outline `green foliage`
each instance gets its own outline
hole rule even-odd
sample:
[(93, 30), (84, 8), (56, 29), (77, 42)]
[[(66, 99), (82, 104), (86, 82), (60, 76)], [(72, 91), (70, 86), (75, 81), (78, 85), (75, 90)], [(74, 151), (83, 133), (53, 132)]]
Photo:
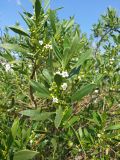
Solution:
[(72, 101), (75, 101), (82, 100), (80, 99), (87, 95), (91, 92), (92, 92), (92, 91), (95, 87), (95, 85), (93, 84), (87, 84), (89, 85), (82, 86), (80, 90), (76, 91), (72, 96)]
[[(93, 25), (93, 31), (94, 35), (92, 39), (88, 39), (80, 30), (78, 25), (74, 21), (74, 16), (68, 20), (60, 21), (56, 15), (58, 9), (52, 11), (49, 7), (49, 1), (32, 0), (34, 12), (30, 13), (24, 10), (21, 16), (29, 28), (25, 32), (18, 24), (8, 28), (18, 34), (12, 37), (9, 33), (7, 28), (0, 40), (0, 109), (1, 113), (0, 118), (0, 159), (9, 160), (28, 160), (26, 159), (36, 160), (40, 159), (45, 160), (53, 160), (86, 159), (101, 160), (116, 159), (120, 158), (119, 146), (120, 136), (120, 125), (119, 120), (120, 111), (119, 107), (120, 101), (120, 54), (120, 18), (114, 9), (108, 8), (107, 13), (101, 17), (97, 24)], [(91, 45), (97, 40), (96, 47)]]
[(32, 159), (37, 153), (38, 152), (27, 150), (24, 150), (16, 152), (13, 158), (13, 160), (19, 160), (23, 159), (28, 160)]

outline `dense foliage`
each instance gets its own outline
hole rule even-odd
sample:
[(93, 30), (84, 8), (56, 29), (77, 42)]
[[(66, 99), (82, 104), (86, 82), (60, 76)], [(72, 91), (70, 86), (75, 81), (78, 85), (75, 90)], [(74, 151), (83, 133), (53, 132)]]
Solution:
[[(3, 35), (0, 38), (0, 110), (0, 160), (28, 160), (32, 159), (37, 160), (94, 160), (118, 160), (120, 157), (120, 18), (114, 9), (108, 7), (106, 14), (101, 16), (97, 24), (93, 25), (93, 34), (89, 40), (80, 30), (79, 27), (74, 21), (74, 16), (67, 20), (60, 21), (57, 16), (57, 11), (60, 9), (52, 10), (49, 8), (47, 3), (41, 4), (40, 0), (35, 0), (33, 3), (34, 14), (28, 12), (24, 10), (20, 15), (26, 23), (28, 28), (26, 31), (17, 24), (5, 30)], [(15, 32), (16, 35), (9, 35), (9, 29)]]

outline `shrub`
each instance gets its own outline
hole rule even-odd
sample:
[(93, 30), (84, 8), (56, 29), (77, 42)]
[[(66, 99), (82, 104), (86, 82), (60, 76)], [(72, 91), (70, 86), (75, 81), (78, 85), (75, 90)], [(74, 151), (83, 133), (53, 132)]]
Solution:
[[(43, 6), (38, 0), (33, 3), (34, 14), (25, 11), (21, 15), (28, 27), (27, 32), (18, 24), (8, 28), (18, 34), (13, 37), (6, 31), (3, 37), (1, 37), (0, 52), (1, 60), (0, 77), (1, 85), (1, 97), (0, 134), (1, 144), (0, 159), (10, 160), (49, 159), (59, 160), (68, 159), (92, 159), (96, 160), (119, 159), (120, 155), (119, 151), (120, 129), (119, 116), (120, 112), (119, 108), (120, 90), (119, 84), (120, 78), (120, 67), (119, 63), (120, 57), (120, 34), (120, 18), (114, 9), (108, 8), (106, 14), (101, 16), (101, 18), (97, 24), (93, 25), (93, 31), (94, 35), (92, 39), (88, 39), (80, 30), (78, 25), (74, 23), (73, 17), (68, 20), (59, 20), (56, 14), (57, 10), (52, 10)], [(97, 38), (96, 46), (91, 45)]]

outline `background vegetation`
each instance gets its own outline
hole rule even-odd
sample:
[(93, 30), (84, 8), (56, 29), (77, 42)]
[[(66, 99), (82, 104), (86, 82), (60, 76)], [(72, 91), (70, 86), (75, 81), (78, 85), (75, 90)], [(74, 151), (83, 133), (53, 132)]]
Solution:
[[(79, 27), (74, 21), (73, 16), (68, 20), (64, 20), (60, 21), (57, 16), (57, 9), (53, 10), (49, 9), (46, 3), (42, 4), (39, 0), (34, 0), (33, 5), (34, 15), (24, 10), (20, 15), (28, 26), (26, 31), (21, 28), (19, 24), (5, 29), (4, 35), (0, 37), (0, 113), (0, 159), (3, 160), (67, 160), (118, 160), (120, 157), (120, 18), (114, 9), (108, 8), (105, 15), (101, 16), (97, 24), (93, 25), (93, 34), (89, 40), (80, 30)], [(9, 34), (9, 28), (17, 34), (15, 35)], [(96, 45), (92, 45), (96, 40)]]

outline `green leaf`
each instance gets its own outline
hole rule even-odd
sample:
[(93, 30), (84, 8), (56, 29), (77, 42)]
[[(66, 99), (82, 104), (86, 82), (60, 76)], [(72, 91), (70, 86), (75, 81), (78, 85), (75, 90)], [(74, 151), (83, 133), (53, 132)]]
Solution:
[(65, 66), (66, 67), (68, 63), (71, 58), (70, 53), (71, 48), (68, 47), (64, 49), (63, 54), (64, 56), (62, 62), (63, 67), (65, 70)]
[[(34, 25), (34, 23), (32, 19), (29, 18), (31, 17), (28, 17), (26, 12), (23, 13), (26, 15), (21, 15), (23, 14), (19, 13), (22, 18), (26, 23), (28, 26), (29, 27), (33, 25)], [(32, 16), (32, 15), (31, 14), (31, 16)]]
[(64, 111), (64, 116), (62, 120), (63, 124), (65, 124), (68, 120), (68, 118), (69, 120), (72, 115), (73, 109), (72, 107), (69, 107), (65, 109), (67, 110)]
[(106, 130), (116, 130), (120, 129), (120, 124), (114, 124), (116, 125), (112, 125), (106, 128)]
[(15, 152), (13, 159), (14, 160), (31, 160), (37, 153), (38, 155), (38, 152), (29, 150), (20, 150), (22, 151)]
[(56, 42), (55, 41), (54, 37), (52, 40), (52, 45), (54, 53), (57, 59), (59, 60), (60, 64), (63, 64), (61, 63), (62, 61), (62, 56), (59, 48)]
[(49, 7), (50, 3), (51, 0), (44, 0), (44, 10), (45, 10)]
[(44, 85), (34, 81), (30, 81), (30, 85), (36, 90), (34, 91), (37, 91), (39, 96), (45, 98), (50, 98), (50, 94), (49, 91)]
[(55, 10), (50, 10), (49, 12), (49, 16), (51, 25), (54, 32), (55, 34), (56, 30), (56, 23), (55, 22), (56, 18), (56, 14)]
[(43, 72), (42, 72), (47, 81), (50, 83), (52, 82), (52, 77), (47, 69), (43, 69)]
[(74, 17), (73, 17), (68, 21), (67, 21), (64, 27), (65, 27), (65, 32), (70, 28), (72, 28), (70, 27), (74, 25)]
[(13, 123), (11, 130), (13, 138), (15, 139), (16, 136), (18, 131), (19, 124), (19, 120), (20, 119), (16, 118)]
[(14, 27), (9, 27), (10, 29), (16, 33), (20, 34), (21, 35), (30, 37), (29, 34), (19, 27), (17, 26), (12, 26)]
[(80, 90), (76, 91), (71, 97), (72, 102), (73, 101), (77, 101), (78, 99), (78, 101), (82, 99), (82, 98), (92, 92), (95, 87), (95, 85), (93, 84), (87, 84), (89, 85), (82, 86)]
[(63, 68), (65, 69), (68, 64), (68, 63), (71, 59), (73, 56), (74, 55), (79, 52), (78, 51), (78, 50), (80, 43), (79, 44), (80, 39), (77, 33), (76, 33), (72, 40), (70, 47), (64, 48), (62, 62)]
[(79, 74), (79, 73), (81, 66), (78, 67), (74, 68), (73, 68), (70, 73), (69, 76), (69, 78), (77, 74)]
[(52, 138), (51, 141), (52, 144), (54, 149), (53, 156), (54, 156), (57, 149), (57, 142), (55, 138)]
[(84, 129), (84, 133), (85, 137), (89, 137), (89, 133), (87, 129), (85, 127)]
[(63, 111), (60, 105), (59, 107), (56, 111), (56, 114), (54, 122), (55, 123), (55, 127), (58, 129), (61, 123), (63, 116)]
[(87, 60), (92, 58), (92, 53), (91, 49), (89, 50), (85, 53), (82, 53), (79, 58), (77, 63), (76, 63), (74, 67), (79, 67), (81, 65)]
[(65, 123), (65, 128), (68, 128), (72, 126), (75, 122), (79, 121), (79, 116), (73, 116), (69, 121), (68, 119), (67, 123)]
[(7, 52), (3, 54), (1, 52), (0, 54), (0, 58), (2, 58), (8, 61), (9, 62), (16, 60), (14, 59), (16, 58), (12, 55), (11, 54), (10, 52)]
[(41, 9), (41, 5), (40, 0), (36, 0), (35, 3), (35, 10), (36, 20), (39, 18)]
[(78, 129), (78, 132), (81, 139), (83, 136), (83, 131), (81, 127)]
[(30, 51), (26, 48), (24, 48), (17, 44), (3, 43), (5, 44), (0, 44), (0, 47), (5, 49), (8, 50), (16, 51), (17, 52), (28, 53)]
[(56, 81), (57, 86), (60, 86), (62, 82), (62, 78), (61, 75), (56, 74), (54, 78), (55, 83)]
[(21, 111), (20, 114), (30, 117), (32, 120), (41, 121), (45, 121), (46, 119), (51, 118), (49, 117), (55, 113), (53, 112), (41, 112), (38, 110), (23, 110), (25, 111)]

